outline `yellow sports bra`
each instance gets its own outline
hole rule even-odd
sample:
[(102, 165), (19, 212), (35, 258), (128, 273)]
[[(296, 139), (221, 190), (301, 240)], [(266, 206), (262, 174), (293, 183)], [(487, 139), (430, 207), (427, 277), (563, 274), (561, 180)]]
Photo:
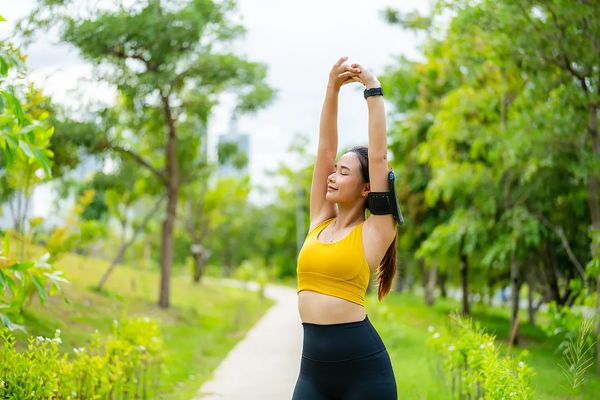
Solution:
[(341, 298), (364, 306), (365, 295), (370, 277), (370, 270), (364, 255), (362, 239), (362, 222), (353, 228), (350, 233), (341, 240), (330, 243), (324, 243), (317, 240), (319, 233), (334, 219), (332, 218), (320, 223), (308, 234), (298, 256), (297, 271), (298, 280), (297, 292), (306, 289)]

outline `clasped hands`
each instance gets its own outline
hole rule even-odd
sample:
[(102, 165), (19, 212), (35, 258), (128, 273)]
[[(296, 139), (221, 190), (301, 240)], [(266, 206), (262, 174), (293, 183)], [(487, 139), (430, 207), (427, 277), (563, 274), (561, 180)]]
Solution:
[(338, 92), (342, 86), (349, 83), (357, 82), (362, 84), (367, 88), (380, 87), (380, 83), (372, 73), (359, 64), (354, 63), (352, 64), (346, 64), (348, 56), (342, 57), (335, 63), (330, 72), (328, 85)]

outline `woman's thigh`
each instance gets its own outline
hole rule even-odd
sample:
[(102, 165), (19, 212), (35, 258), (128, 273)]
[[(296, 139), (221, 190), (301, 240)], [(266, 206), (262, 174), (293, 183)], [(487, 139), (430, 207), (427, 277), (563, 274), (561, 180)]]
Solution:
[(343, 394), (340, 399), (347, 400), (366, 400), (370, 399), (387, 400), (397, 400), (397, 391), (396, 382), (388, 352), (385, 350), (361, 360), (355, 360), (348, 367), (346, 373), (346, 384), (343, 389)]
[(313, 385), (309, 381), (299, 378), (293, 393), (292, 400), (332, 400), (321, 393), (321, 392), (318, 388)]

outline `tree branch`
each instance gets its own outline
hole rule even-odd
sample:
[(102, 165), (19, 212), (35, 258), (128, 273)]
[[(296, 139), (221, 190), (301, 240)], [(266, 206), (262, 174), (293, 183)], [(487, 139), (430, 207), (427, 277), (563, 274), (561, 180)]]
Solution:
[(550, 221), (540, 214), (534, 214), (544, 225), (555, 232), (561, 241), (563, 247), (567, 253), (568, 257), (576, 268), (583, 281), (585, 287), (586, 285), (586, 281), (584, 269), (579, 261), (573, 252), (571, 247), (562, 227), (553, 225)]
[(156, 71), (157, 67), (152, 63), (148, 60), (142, 56), (138, 54), (127, 54), (122, 50), (111, 48), (106, 49), (107, 54), (115, 56), (122, 59), (129, 59), (127, 58), (138, 60), (145, 64), (148, 71)]
[(128, 155), (141, 165), (145, 167), (158, 177), (161, 182), (167, 187), (168, 182), (165, 174), (153, 166), (140, 155), (130, 150), (124, 148), (118, 145), (109, 144), (108, 148), (114, 151), (122, 153)]

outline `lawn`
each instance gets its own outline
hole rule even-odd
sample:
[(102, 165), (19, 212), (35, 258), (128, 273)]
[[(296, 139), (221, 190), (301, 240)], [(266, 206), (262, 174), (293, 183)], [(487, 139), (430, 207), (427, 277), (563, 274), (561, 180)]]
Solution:
[[(89, 335), (97, 329), (101, 334), (109, 333), (114, 320), (127, 316), (145, 316), (157, 318), (161, 321), (162, 331), (167, 351), (166, 369), (161, 384), (167, 399), (191, 399), (203, 382), (207, 381), (220, 362), (232, 348), (260, 318), (273, 303), (271, 299), (262, 299), (254, 292), (212, 284), (207, 281), (197, 285), (185, 276), (174, 276), (171, 285), (171, 309), (165, 310), (156, 307), (159, 286), (157, 273), (118, 266), (102, 292), (98, 292), (92, 289), (108, 265), (105, 261), (68, 254), (56, 262), (57, 269), (64, 270), (71, 283), (64, 286), (68, 304), (60, 296), (52, 297), (45, 306), (41, 306), (36, 298), (27, 309), (24, 322), (30, 335), (53, 336), (55, 330), (60, 328), (63, 343), (61, 349), (66, 352), (71, 352), (72, 348), (84, 346), (88, 343)], [(24, 335), (17, 335), (19, 346), (24, 347)]]
[[(449, 392), (438, 370), (438, 365), (435, 356), (428, 351), (425, 344), (429, 326), (440, 327), (449, 323), (448, 313), (453, 310), (459, 310), (460, 304), (456, 301), (449, 299), (438, 299), (433, 307), (427, 307), (420, 295), (406, 293), (392, 293), (379, 304), (374, 294), (368, 294), (366, 306), (369, 318), (381, 336), (390, 354), (398, 386), (399, 399), (450, 399)], [(568, 396), (569, 392), (565, 387), (567, 383), (559, 366), (562, 357), (554, 351), (559, 343), (555, 338), (548, 338), (540, 328), (524, 322), (520, 323), (521, 345), (508, 350), (507, 345), (509, 334), (509, 310), (505, 308), (492, 308), (479, 304), (473, 304), (472, 316), (489, 332), (496, 336), (496, 344), (503, 354), (527, 351), (526, 362), (536, 371), (531, 383), (534, 390), (534, 399), (542, 399), (553, 400), (575, 398)], [(592, 368), (588, 382), (580, 398), (592, 400), (600, 398), (600, 378), (592, 373), (596, 370)], [(521, 321), (526, 321), (527, 317), (524, 312), (520, 317)]]

